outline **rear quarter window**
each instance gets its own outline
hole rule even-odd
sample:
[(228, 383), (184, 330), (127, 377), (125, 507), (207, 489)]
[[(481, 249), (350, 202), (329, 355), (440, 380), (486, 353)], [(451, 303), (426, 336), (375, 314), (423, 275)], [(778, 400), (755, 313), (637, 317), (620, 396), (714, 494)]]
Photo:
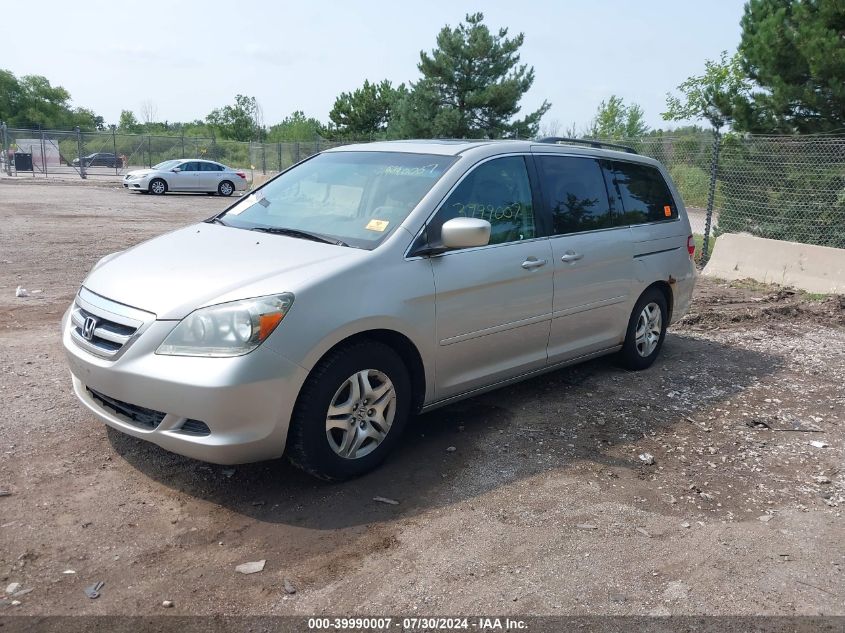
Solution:
[(659, 170), (652, 166), (638, 163), (612, 162), (611, 167), (612, 179), (621, 200), (622, 209), (618, 209), (614, 224), (627, 225), (673, 220), (678, 217), (678, 209), (667, 184)]

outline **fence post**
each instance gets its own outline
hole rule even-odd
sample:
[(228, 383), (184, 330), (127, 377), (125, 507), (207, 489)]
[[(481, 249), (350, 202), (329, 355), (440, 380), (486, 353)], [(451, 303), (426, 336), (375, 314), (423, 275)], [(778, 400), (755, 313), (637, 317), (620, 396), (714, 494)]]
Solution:
[(709, 256), (709, 240), (712, 223), (712, 217), (715, 198), (720, 150), (721, 140), (721, 136), (718, 130), (714, 128), (713, 135), (713, 146), (711, 163), (710, 178), (708, 194), (702, 252), (700, 260), (702, 266), (707, 263)]
[(294, 162), (295, 164), (300, 162), (300, 142), (296, 140), (295, 145), (295, 153)]
[(111, 127), (113, 144), (113, 150), (115, 170), (115, 176), (119, 175), (118, 166), (118, 162), (119, 162), (116, 149), (116, 125), (112, 123)]
[(9, 152), (7, 132), (7, 126), (5, 122), (0, 123), (0, 133), (2, 136), (2, 141), (3, 161), (5, 165), (5, 170), (8, 176), (11, 176), (11, 162), (9, 156)]
[(47, 163), (45, 153), (45, 140), (44, 131), (42, 127), (40, 131), (41, 139), (41, 147), (42, 169), (46, 179), (47, 176)]
[(86, 179), (86, 167), (84, 163), (84, 159), (82, 153), (82, 140), (80, 127), (76, 125), (75, 129), (77, 140), (77, 151), (79, 163), (80, 170), (79, 172), (82, 179)]
[(282, 144), (280, 141), (277, 145), (278, 155), (278, 171), (281, 172), (282, 170)]
[(148, 167), (150, 168), (152, 167), (151, 150), (151, 135), (148, 135)]
[(185, 152), (185, 141), (184, 130), (181, 135), (181, 157), (184, 158), (186, 157)]
[(266, 166), (266, 144), (262, 142), (261, 144), (262, 162), (262, 171), (263, 175), (266, 175), (267, 171)]

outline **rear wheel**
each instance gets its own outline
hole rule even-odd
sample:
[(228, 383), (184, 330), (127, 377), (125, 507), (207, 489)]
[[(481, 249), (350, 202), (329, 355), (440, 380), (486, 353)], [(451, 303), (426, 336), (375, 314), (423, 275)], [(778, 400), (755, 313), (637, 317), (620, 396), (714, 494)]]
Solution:
[(668, 324), (668, 311), (666, 299), (663, 293), (657, 288), (650, 288), (640, 297), (635, 306), (630, 317), (625, 341), (620, 354), (622, 362), (627, 368), (634, 370), (646, 369), (651, 366), (657, 357), (663, 345)]
[(230, 181), (224, 180), (218, 186), (218, 193), (223, 196), (231, 196), (235, 189), (234, 185)]
[(410, 379), (401, 358), (388, 346), (374, 341), (364, 341), (333, 351), (315, 367), (302, 389), (292, 416), (287, 455), (294, 464), (314, 476), (328, 480), (344, 480), (366, 473), (380, 464), (395, 445), (407, 421), (410, 408)]
[(167, 185), (164, 180), (159, 178), (154, 178), (149, 184), (148, 189), (150, 193), (157, 195), (163, 195), (167, 190)]

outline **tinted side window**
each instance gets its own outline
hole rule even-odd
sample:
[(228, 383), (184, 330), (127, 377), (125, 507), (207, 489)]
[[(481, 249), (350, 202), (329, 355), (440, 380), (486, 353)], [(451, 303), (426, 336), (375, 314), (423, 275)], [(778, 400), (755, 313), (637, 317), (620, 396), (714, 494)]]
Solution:
[(197, 162), (187, 162), (179, 166), (181, 171), (186, 172), (192, 172), (197, 171)]
[(430, 224), (430, 235), (438, 240), (442, 224), (451, 219), (459, 217), (473, 217), (489, 221), (492, 226), (490, 244), (497, 244), (535, 238), (536, 232), (531, 188), (524, 159), (521, 155), (494, 159), (482, 164), (470, 172), (446, 201)]
[(612, 227), (610, 207), (604, 180), (600, 165), (594, 159), (562, 156), (538, 156), (537, 161), (542, 189), (548, 201), (552, 217), (552, 225), (554, 234), (566, 234)]
[(678, 211), (668, 187), (659, 171), (655, 168), (648, 165), (620, 162), (613, 162), (614, 180), (621, 198), (623, 207), (615, 224), (627, 225), (673, 219), (678, 217)]

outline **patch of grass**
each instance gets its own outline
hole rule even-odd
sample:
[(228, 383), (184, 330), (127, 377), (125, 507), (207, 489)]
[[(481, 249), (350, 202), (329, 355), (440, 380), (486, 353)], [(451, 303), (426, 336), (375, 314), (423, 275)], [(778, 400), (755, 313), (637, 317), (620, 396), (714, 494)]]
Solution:
[(812, 293), (808, 292), (806, 293), (802, 293), (802, 295), (806, 300), (811, 301), (823, 301), (827, 299), (830, 295), (825, 293)]
[(751, 278), (746, 278), (742, 279), (729, 281), (728, 284), (731, 288), (747, 290), (754, 292), (773, 292), (782, 287), (777, 284), (769, 284), (761, 282)]

